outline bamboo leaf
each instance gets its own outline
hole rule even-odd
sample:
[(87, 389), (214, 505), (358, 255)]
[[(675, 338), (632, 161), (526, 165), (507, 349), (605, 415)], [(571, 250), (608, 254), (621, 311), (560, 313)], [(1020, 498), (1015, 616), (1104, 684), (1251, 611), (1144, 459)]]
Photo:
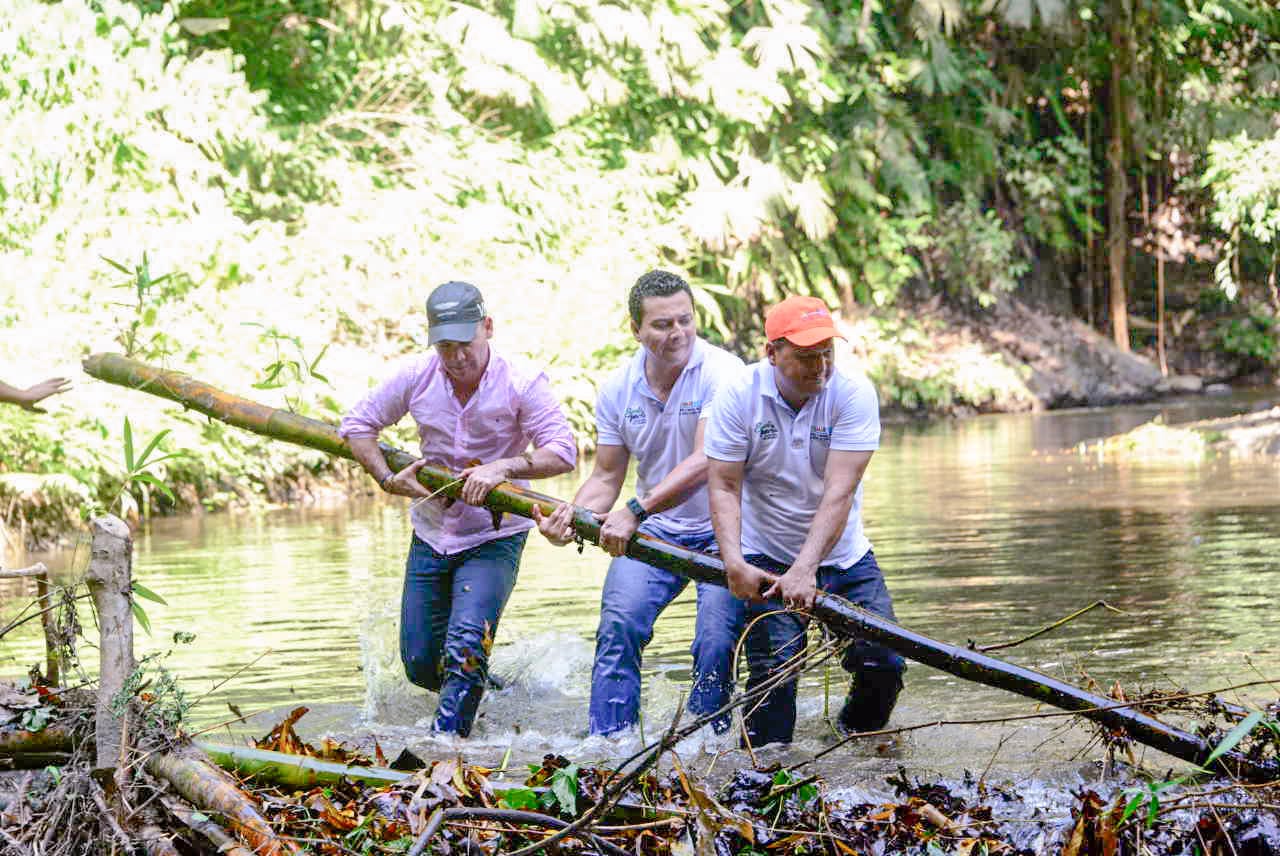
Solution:
[(1206, 759), (1203, 766), (1208, 767), (1225, 754), (1230, 751), (1248, 734), (1252, 731), (1263, 718), (1264, 714), (1260, 711), (1254, 711), (1232, 729), (1214, 749)]
[(128, 276), (133, 276), (135, 273), (120, 263), (104, 256), (100, 256), (100, 258), (116, 270)]
[(144, 598), (163, 605), (168, 605), (166, 600), (154, 591), (135, 581), (132, 584), (132, 590), (137, 595)]
[(163, 429), (155, 435), (152, 438), (139, 456), (136, 461), (138, 470), (146, 466), (148, 457), (160, 442), (170, 433), (170, 429)]
[(134, 461), (134, 450), (131, 424), (127, 415), (124, 419), (123, 434), (125, 466), (127, 471), (131, 473), (135, 470)]
[(131, 605), (132, 612), (139, 624), (148, 635), (152, 634), (149, 620), (145, 612), (139, 604), (135, 601)]
[(142, 472), (135, 475), (133, 481), (140, 482), (150, 485), (163, 494), (172, 502), (176, 503), (176, 498), (171, 489), (159, 479), (151, 473)]

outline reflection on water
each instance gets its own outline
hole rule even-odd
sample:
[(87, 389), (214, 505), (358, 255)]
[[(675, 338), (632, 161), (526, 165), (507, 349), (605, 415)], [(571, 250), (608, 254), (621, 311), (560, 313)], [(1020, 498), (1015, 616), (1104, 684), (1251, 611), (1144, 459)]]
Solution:
[[(1115, 462), (1076, 450), (1079, 442), (1134, 427), (1161, 411), (1154, 407), (986, 417), (961, 422), (889, 427), (866, 479), (867, 526), (905, 626), (943, 640), (984, 644), (1018, 638), (1100, 598), (1125, 614), (1096, 610), (1048, 635), (1003, 653), (1011, 660), (1079, 683), (1202, 690), (1280, 676), (1280, 649), (1267, 612), (1280, 585), (1280, 465), (1273, 461)], [(395, 648), (400, 577), (410, 531), (399, 503), (159, 521), (138, 540), (135, 575), (169, 602), (146, 605), (154, 631), (139, 638), (140, 652), (173, 650), (167, 662), (193, 697), (206, 695), (192, 714), (197, 725), (210, 727), (243, 711), (311, 706), (303, 732), (330, 731), (351, 739), (377, 735), (389, 748), (406, 742), (426, 754), (440, 749), (424, 741), (433, 701), (401, 677)], [(629, 754), (637, 740), (584, 742), (593, 632), (607, 556), (596, 550), (555, 549), (536, 536), (529, 541), (518, 586), (499, 630), (492, 664), (504, 687), (488, 695), (469, 751), (479, 763), (496, 764), (510, 745), (516, 762), (554, 751), (589, 759)], [(839, 783), (905, 766), (917, 771), (1003, 770), (1013, 773), (1061, 774), (1094, 757), (1086, 730), (1055, 719), (983, 727), (959, 726), (921, 730), (894, 742), (855, 746), (826, 757), (816, 770)], [(1033, 712), (1031, 702), (913, 664), (895, 724), (992, 718)], [(646, 656), (645, 715), (650, 737), (668, 722), (687, 686), (694, 601), (691, 589), (662, 615)], [(804, 676), (797, 745), (777, 758), (801, 759), (833, 739), (820, 720), (825, 706), (838, 707), (843, 690), (839, 670)], [(4, 672), (17, 675), (39, 657), (38, 628), (3, 639)], [(1204, 400), (1162, 411), (1172, 424), (1264, 402)], [(1275, 685), (1229, 694), (1256, 703), (1280, 693)], [(543, 484), (547, 493), (571, 496), (578, 477)], [(172, 642), (177, 630), (197, 634), (189, 646)]]

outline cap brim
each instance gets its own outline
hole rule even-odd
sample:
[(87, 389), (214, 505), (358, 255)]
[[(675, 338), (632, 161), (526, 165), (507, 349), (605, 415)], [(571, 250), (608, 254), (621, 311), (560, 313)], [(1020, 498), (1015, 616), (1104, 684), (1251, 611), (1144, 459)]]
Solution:
[(441, 341), (470, 342), (475, 338), (480, 321), (471, 321), (467, 322), (439, 325), (430, 327), (428, 333), (428, 344), (433, 345)]
[(821, 326), (807, 329), (788, 334), (783, 337), (793, 344), (799, 347), (809, 347), (830, 339), (836, 338), (845, 339), (845, 337), (832, 326)]

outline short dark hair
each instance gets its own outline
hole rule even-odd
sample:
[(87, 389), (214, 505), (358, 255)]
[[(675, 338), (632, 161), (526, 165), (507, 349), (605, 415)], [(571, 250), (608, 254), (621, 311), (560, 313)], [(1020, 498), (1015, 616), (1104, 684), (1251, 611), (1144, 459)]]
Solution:
[(671, 272), (655, 269), (644, 274), (637, 279), (629, 292), (628, 307), (632, 322), (637, 327), (641, 326), (643, 315), (643, 300), (649, 297), (665, 297), (682, 291), (688, 295), (692, 304), (694, 298), (691, 288), (683, 278)]

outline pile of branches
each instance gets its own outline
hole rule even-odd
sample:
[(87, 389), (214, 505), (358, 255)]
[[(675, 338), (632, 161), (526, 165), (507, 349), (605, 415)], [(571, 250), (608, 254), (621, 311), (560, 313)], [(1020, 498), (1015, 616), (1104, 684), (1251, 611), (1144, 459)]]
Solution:
[[(93, 770), (89, 696), (39, 687), (0, 687), (0, 716), (8, 716), (0, 741), (12, 764), (43, 764), (40, 770), (13, 770), (0, 776), (0, 852), (7, 854), (147, 853), (152, 854), (442, 854), (589, 853), (632, 856), (774, 854), (781, 856), (891, 854), (1120, 856), (1143, 853), (1280, 854), (1280, 787), (1229, 782), (1139, 781), (1104, 794), (1082, 787), (1054, 814), (1029, 811), (1018, 791), (968, 779), (952, 784), (914, 779), (903, 769), (886, 780), (891, 798), (853, 801), (829, 792), (821, 779), (777, 766), (737, 770), (717, 789), (689, 774), (671, 748), (672, 730), (654, 747), (668, 764), (646, 763), (631, 772), (581, 766), (554, 754), (520, 775), (466, 764), (459, 756), (425, 763), (403, 752), (391, 767), (415, 767), (391, 783), (373, 787), (341, 774), (301, 788), (273, 783), (270, 776), (236, 777), (217, 769), (181, 741), (159, 744), (152, 735), (126, 750), (115, 769)], [(255, 745), (278, 754), (278, 768), (310, 758), (361, 768), (388, 766), (379, 746), (370, 757), (329, 739), (314, 747), (299, 738), (292, 727), (307, 709), (298, 708)], [(201, 778), (197, 788), (176, 769)]]

